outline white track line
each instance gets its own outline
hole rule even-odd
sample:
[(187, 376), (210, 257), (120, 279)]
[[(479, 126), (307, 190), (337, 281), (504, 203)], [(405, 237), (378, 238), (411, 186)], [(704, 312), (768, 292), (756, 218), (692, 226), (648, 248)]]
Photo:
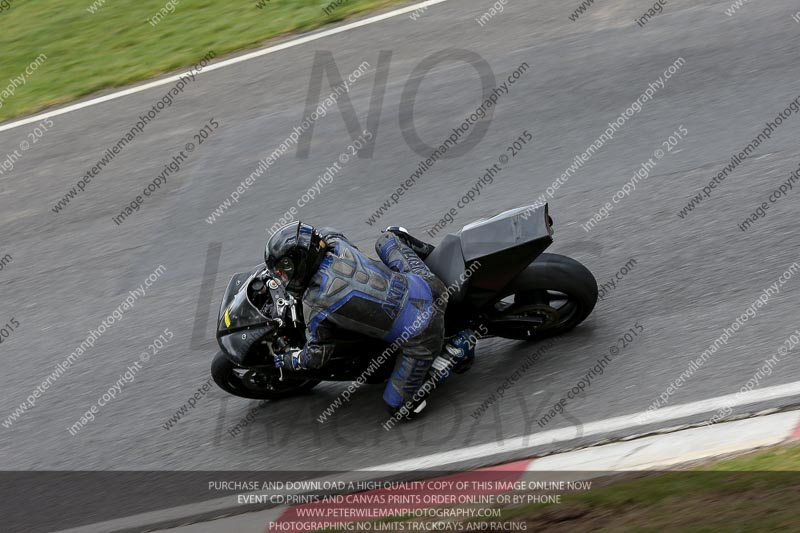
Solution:
[[(583, 425), (582, 437), (588, 437), (652, 424), (670, 422), (686, 417), (706, 413), (712, 413), (726, 407), (735, 407), (784, 398), (800, 397), (800, 381), (741, 393), (736, 393), (690, 403), (666, 407), (647, 413), (636, 413), (588, 423)], [(364, 469), (364, 471), (409, 471), (438, 468), (458, 462), (477, 459), (512, 452), (518, 452), (537, 446), (572, 440), (577, 436), (574, 426), (510, 438), (504, 441), (477, 445), (381, 465)]]
[[(222, 61), (208, 66), (194, 75), (199, 75), (296, 46), (385, 20), (426, 7), (442, 3), (449, 0), (427, 0), (422, 2), (374, 16), (358, 21), (311, 34), (276, 45)], [(102, 103), (177, 81), (182, 76), (188, 75), (191, 71), (186, 71), (172, 76), (120, 91), (61, 108), (56, 109), (5, 124), (0, 126), (0, 132), (9, 130), (14, 128)]]
[(587, 472), (636, 471), (654, 469), (659, 469), (780, 444), (790, 439), (800, 420), (800, 411), (788, 411), (779, 413), (688, 429), (674, 432), (596, 446), (535, 459), (528, 464), (526, 470), (530, 472), (576, 471)]
[[(583, 437), (602, 434), (652, 423), (663, 423), (694, 415), (713, 412), (724, 407), (734, 407), (766, 401), (800, 396), (800, 381), (787, 384), (663, 408), (655, 411), (643, 423), (639, 418), (644, 413), (637, 413), (584, 424)], [(576, 435), (573, 427), (546, 431), (526, 436), (514, 437), (500, 443), (489, 443), (353, 471), (347, 477), (347, 481), (365, 481), (373, 478), (370, 472), (413, 471), (423, 469), (438, 469), (464, 460), (484, 458), (500, 453), (521, 452), (534, 446), (572, 440)], [(217, 499), (149, 512), (59, 531), (62, 533), (102, 533), (124, 529), (142, 528), (156, 523), (191, 517), (217, 510), (223, 516), (236, 507), (235, 497), (231, 495)], [(596, 470), (590, 466), (599, 464), (604, 451), (627, 446), (637, 450), (645, 443), (663, 440), (664, 436), (659, 438), (645, 438), (627, 443), (616, 443), (600, 448), (591, 448), (534, 460), (526, 470), (533, 471), (543, 468), (555, 470)], [(268, 516), (262, 523), (275, 519), (288, 507), (282, 506), (268, 510), (252, 513), (248, 519), (255, 517), (261, 519)], [(721, 423), (714, 433), (728, 431), (724, 426), (740, 428), (744, 425), (762, 424), (768, 420), (775, 420), (776, 414), (759, 421)], [(797, 421), (797, 412), (778, 417), (789, 422), (779, 429), (780, 435), (789, 436), (785, 430)], [(594, 462), (589, 464), (572, 461), (565, 465), (561, 459), (589, 454)], [(758, 446), (782, 440), (762, 435), (754, 445)], [(341, 474), (316, 479), (344, 480)], [(674, 439), (670, 454), (680, 450)], [(743, 448), (739, 446), (716, 451), (724, 452)], [(194, 532), (193, 526), (175, 531)], [(619, 465), (633, 470), (639, 465)], [(691, 429), (681, 434), (702, 433)], [(222, 522), (207, 522), (218, 528)], [(602, 470), (615, 469), (606, 463)], [(212, 528), (201, 531), (218, 531)], [(675, 437), (678, 442), (684, 437)], [(705, 444), (696, 447), (709, 447)]]

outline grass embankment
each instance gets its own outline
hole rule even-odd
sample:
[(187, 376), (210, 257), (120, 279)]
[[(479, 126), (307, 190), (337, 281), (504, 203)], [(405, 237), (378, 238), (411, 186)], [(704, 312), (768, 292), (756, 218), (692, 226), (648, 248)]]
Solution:
[(504, 518), (527, 522), (529, 531), (584, 531), (596, 528), (612, 531), (743, 531), (800, 531), (800, 447), (779, 447), (724, 461), (695, 469), (663, 473), (645, 478), (618, 482), (585, 493), (566, 495), (561, 504), (525, 506), (503, 512)]
[[(562, 494), (560, 503), (501, 507), (502, 518), (474, 519), (459, 521), (429, 519), (423, 520), (393, 517), (382, 520), (376, 529), (387, 531), (539, 531), (573, 533), (578, 531), (651, 532), (675, 531), (688, 532), (751, 532), (800, 531), (800, 446), (782, 446), (690, 469), (658, 473), (638, 473), (627, 476), (594, 480), (591, 491)], [(498, 523), (514, 523), (514, 527), (496, 527)], [(410, 522), (436, 522), (427, 524)]]
[[(47, 106), (65, 103), (100, 90), (126, 85), (195, 64), (211, 50), (219, 57), (228, 52), (255, 47), (267, 40), (287, 33), (312, 29), (354, 14), (398, 3), (403, 0), (343, 0), (334, 9), (325, 11), (331, 0), (149, 0), (0, 0), (0, 121), (37, 111)], [(14, 84), (13, 79), (19, 80), (11, 91), (1, 92)], [(20, 79), (24, 74), (26, 79), (23, 85)]]

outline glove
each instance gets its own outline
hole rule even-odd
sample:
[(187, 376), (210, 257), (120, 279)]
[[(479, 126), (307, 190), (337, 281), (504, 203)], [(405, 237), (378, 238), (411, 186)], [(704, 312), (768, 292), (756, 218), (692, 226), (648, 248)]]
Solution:
[(301, 368), (299, 360), (299, 355), (302, 350), (291, 350), (282, 354), (274, 354), (274, 364), (276, 368), (287, 368), (293, 370), (297, 370)]

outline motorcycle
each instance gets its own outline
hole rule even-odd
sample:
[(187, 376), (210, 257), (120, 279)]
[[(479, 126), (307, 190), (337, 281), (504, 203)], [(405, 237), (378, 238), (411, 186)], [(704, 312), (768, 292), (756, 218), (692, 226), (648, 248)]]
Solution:
[[(598, 295), (598, 286), (592, 273), (578, 261), (565, 256), (543, 252), (553, 241), (553, 221), (547, 204), (517, 208), (466, 225), (458, 233), (449, 235), (423, 260), (432, 272), (445, 283), (449, 295), (445, 316), (445, 337), (449, 338), (468, 327), (477, 333), (478, 338), (497, 337), (528, 341), (535, 341), (565, 333), (584, 321), (594, 309)], [(274, 400), (309, 391), (322, 381), (351, 381), (361, 376), (367, 383), (378, 384), (388, 380), (398, 353), (377, 357), (387, 353), (388, 342), (343, 330), (330, 360), (324, 368), (284, 372), (273, 365), (273, 355), (305, 344), (305, 325), (300, 302), (287, 292), (280, 279), (262, 264), (252, 271), (235, 274), (229, 282), (220, 307), (216, 337), (221, 350), (213, 359), (211, 371), (215, 383), (228, 393), (245, 398)]]

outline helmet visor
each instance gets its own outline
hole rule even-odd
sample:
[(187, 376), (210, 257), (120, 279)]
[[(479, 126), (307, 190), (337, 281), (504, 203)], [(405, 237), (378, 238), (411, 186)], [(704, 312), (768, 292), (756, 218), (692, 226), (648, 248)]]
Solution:
[(284, 284), (288, 284), (290, 280), (292, 280), (295, 274), (295, 267), (294, 263), (290, 257), (285, 256), (273, 267), (274, 274), (282, 280)]

